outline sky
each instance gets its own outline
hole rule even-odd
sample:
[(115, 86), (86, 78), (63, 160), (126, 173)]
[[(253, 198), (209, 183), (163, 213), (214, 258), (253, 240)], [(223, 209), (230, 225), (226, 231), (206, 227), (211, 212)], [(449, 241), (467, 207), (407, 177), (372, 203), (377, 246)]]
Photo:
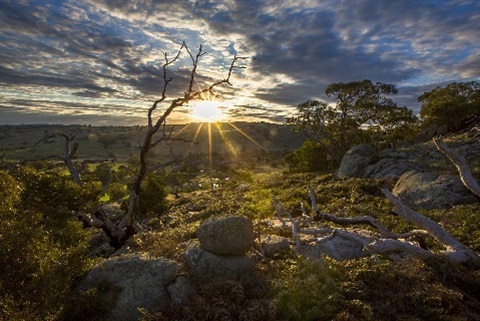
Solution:
[[(41, 0), (0, 0), (0, 124), (43, 123), (106, 125), (146, 125), (147, 110), (162, 93), (164, 54), (174, 58), (184, 40), (192, 53), (196, 54), (201, 44), (206, 54), (200, 57), (196, 87), (199, 88), (225, 78), (234, 55), (248, 58), (240, 62), (245, 68), (235, 69), (231, 77), (231, 86), (223, 86), (216, 91), (221, 111), (230, 121), (260, 121), (280, 123), (296, 112), (297, 105), (310, 99), (332, 102), (334, 98), (325, 96), (325, 89), (329, 84), (367, 79), (396, 85), (398, 93), (393, 99), (400, 106), (406, 106), (418, 113), (420, 106), (417, 99), (423, 92), (456, 81), (480, 80), (480, 0), (230, 0), (220, 1), (198, 0)], [(167, 89), (167, 100), (183, 96), (192, 64), (188, 54), (184, 50), (177, 61), (167, 69), (172, 80)], [(180, 107), (167, 119), (171, 123), (195, 122), (195, 101)], [(156, 112), (157, 117), (167, 105), (163, 103)]]

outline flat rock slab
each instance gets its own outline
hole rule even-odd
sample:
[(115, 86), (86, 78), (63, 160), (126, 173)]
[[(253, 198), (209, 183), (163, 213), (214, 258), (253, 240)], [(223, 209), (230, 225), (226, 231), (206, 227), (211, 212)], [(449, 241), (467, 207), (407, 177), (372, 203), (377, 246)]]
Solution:
[(448, 207), (453, 205), (473, 203), (478, 201), (478, 198), (473, 195), (463, 184), (457, 175), (441, 174), (440, 175), (434, 172), (426, 172), (408, 171), (401, 176), (392, 191), (394, 195), (398, 197), (409, 206), (426, 209), (436, 209)]

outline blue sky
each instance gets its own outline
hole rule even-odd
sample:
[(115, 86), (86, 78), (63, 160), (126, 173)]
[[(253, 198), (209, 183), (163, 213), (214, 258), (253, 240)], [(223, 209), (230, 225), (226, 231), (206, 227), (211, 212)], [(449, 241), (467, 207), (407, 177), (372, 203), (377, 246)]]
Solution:
[[(36, 123), (117, 124), (146, 124), (146, 112), (153, 100), (161, 94), (163, 53), (174, 55), (184, 40), (194, 52), (202, 43), (207, 54), (201, 58), (199, 71), (199, 82), (223, 79), (233, 55), (249, 56), (246, 69), (238, 70), (232, 77), (232, 86), (218, 90), (230, 120), (283, 122), (284, 118), (295, 113), (297, 104), (310, 99), (329, 100), (323, 93), (328, 84), (366, 79), (394, 84), (400, 92), (393, 99), (400, 105), (419, 111), (417, 97), (427, 90), (455, 81), (480, 80), (480, 0), (297, 0), (228, 0), (224, 1), (190, 0), (169, 1), (165, 0), (72, 0), (62, 1), (0, 0), (0, 124)], [(170, 70), (173, 81), (167, 96), (173, 99), (183, 93), (189, 60), (185, 53)], [(171, 118), (169, 122), (190, 122), (191, 107), (181, 107)]]

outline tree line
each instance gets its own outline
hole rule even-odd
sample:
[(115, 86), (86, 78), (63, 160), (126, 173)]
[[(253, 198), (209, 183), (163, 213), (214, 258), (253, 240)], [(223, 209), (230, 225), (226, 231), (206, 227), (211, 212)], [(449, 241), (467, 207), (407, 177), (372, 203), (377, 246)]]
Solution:
[(444, 87), (438, 87), (419, 96), (418, 101), (422, 103), (419, 117), (415, 116), (412, 110), (404, 106), (400, 107), (390, 97), (397, 94), (397, 90), (394, 85), (379, 82), (373, 83), (370, 79), (345, 83), (341, 82), (328, 85), (324, 94), (335, 99), (336, 103), (330, 104), (316, 100), (309, 100), (298, 105), (298, 115), (286, 119), (286, 123), (294, 126), (298, 132), (304, 133), (308, 137), (300, 149), (286, 157), (286, 161), (290, 169), (294, 171), (320, 171), (331, 170), (339, 166), (343, 156), (352, 146), (363, 143), (370, 143), (379, 147), (393, 147), (402, 142), (411, 142), (421, 132), (428, 132), (426, 138), (430, 139), (433, 135), (456, 131), (468, 126), (480, 117), (480, 83), (475, 81), (450, 83)]

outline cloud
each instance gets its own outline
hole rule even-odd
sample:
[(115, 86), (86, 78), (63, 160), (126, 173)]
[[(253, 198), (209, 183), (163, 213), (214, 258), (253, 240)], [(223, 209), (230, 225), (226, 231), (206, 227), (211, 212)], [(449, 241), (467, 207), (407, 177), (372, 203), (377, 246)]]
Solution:
[[(312, 98), (326, 100), (324, 90), (330, 83), (368, 79), (395, 84), (399, 88), (398, 103), (419, 110), (415, 95), (434, 84), (480, 79), (480, 3), (474, 0), (422, 1), (411, 0), (395, 1), (359, 0), (355, 1), (279, 0), (228, 0), (224, 1), (192, 0), (169, 1), (165, 0), (107, 0), (63, 1), (3, 0), (0, 4), (0, 85), (10, 91), (17, 91), (23, 99), (15, 100), (14, 95), (4, 95), (4, 103), (20, 112), (40, 100), (55, 109), (64, 104), (65, 113), (73, 112), (79, 99), (90, 99), (89, 103), (101, 106), (118, 104), (117, 112), (142, 117), (144, 112), (140, 105), (147, 106), (162, 93), (164, 53), (174, 56), (182, 41), (186, 41), (194, 54), (200, 43), (209, 54), (202, 57), (197, 80), (200, 85), (224, 78), (233, 55), (242, 55), (254, 58), (247, 63), (247, 69), (236, 70), (232, 78), (233, 87), (225, 86), (217, 90), (226, 100), (236, 99), (239, 106), (251, 106), (231, 113), (239, 117), (278, 120), (292, 112), (297, 104)], [(169, 85), (168, 97), (181, 96), (188, 86), (191, 60), (185, 51), (176, 63), (168, 69), (174, 80)], [(38, 99), (42, 92), (49, 92), (49, 100)]]

